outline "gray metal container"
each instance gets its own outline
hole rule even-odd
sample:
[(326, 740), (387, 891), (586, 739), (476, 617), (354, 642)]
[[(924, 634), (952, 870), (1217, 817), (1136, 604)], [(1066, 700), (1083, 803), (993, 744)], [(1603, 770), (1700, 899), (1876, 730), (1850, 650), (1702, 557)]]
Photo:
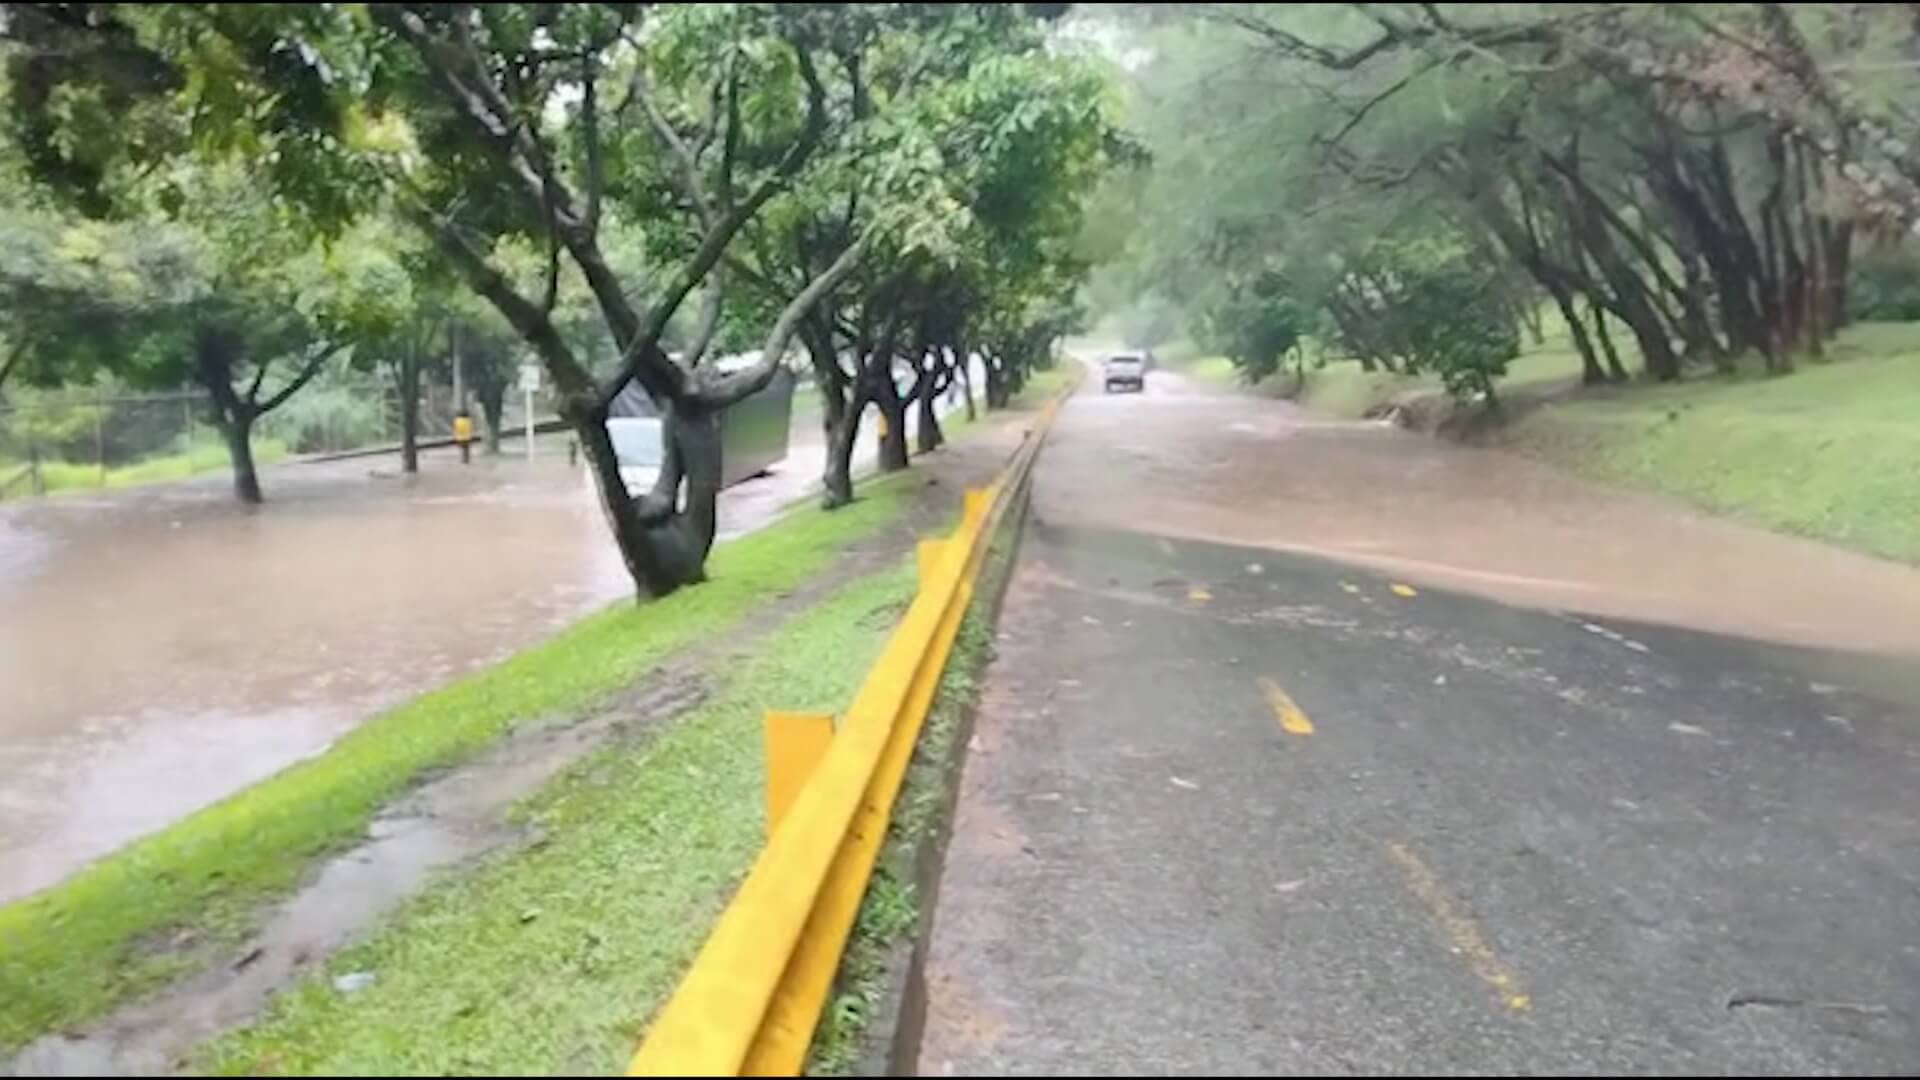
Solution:
[[(721, 416), (723, 488), (762, 474), (788, 455), (792, 405), (796, 379), (791, 371), (782, 366), (765, 387), (723, 411)], [(661, 457), (659, 411), (645, 391), (636, 383), (629, 383), (611, 404), (609, 426), (624, 471), (657, 469)]]

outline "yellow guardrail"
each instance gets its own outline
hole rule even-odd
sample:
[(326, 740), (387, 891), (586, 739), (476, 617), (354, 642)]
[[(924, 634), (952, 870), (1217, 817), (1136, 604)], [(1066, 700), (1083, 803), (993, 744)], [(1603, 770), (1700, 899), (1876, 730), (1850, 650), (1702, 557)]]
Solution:
[(894, 802), (996, 526), (1009, 505), (1025, 494), (1030, 468), (1065, 393), (1046, 404), (1018, 451), (991, 487), (966, 491), (961, 521), (949, 537), (921, 542), (917, 550), (919, 583), (916, 595), (836, 730), (829, 716), (772, 712), (766, 716), (768, 843), (630, 1062), (629, 1076), (796, 1075), (800, 1072), (886, 831)]

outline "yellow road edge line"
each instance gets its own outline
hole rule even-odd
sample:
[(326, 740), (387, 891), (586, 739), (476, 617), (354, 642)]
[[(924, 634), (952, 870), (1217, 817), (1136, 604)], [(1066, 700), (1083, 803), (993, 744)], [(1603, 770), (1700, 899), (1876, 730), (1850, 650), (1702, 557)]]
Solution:
[(1262, 676), (1257, 681), (1258, 687), (1283, 731), (1294, 736), (1311, 736), (1315, 729), (1310, 719), (1279, 684), (1270, 678)]
[(1404, 844), (1392, 842), (1386, 845), (1387, 854), (1406, 877), (1409, 888), (1427, 908), (1449, 943), (1464, 959), (1472, 972), (1496, 991), (1510, 1011), (1524, 1012), (1531, 1009), (1531, 999), (1522, 989), (1517, 974), (1500, 960), (1486, 943), (1472, 919), (1459, 911), (1426, 864)]

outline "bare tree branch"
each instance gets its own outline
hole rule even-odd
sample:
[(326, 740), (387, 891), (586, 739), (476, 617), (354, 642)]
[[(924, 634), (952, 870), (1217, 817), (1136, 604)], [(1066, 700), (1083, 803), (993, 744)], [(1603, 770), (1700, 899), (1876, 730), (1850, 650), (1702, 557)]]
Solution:
[(811, 156), (823, 138), (827, 126), (826, 93), (808, 50), (795, 44), (796, 59), (809, 91), (808, 115), (802, 130), (776, 165), (747, 198), (735, 206), (708, 229), (702, 243), (650, 309), (648, 318), (631, 337), (616, 371), (600, 385), (600, 403), (610, 402), (631, 379), (647, 355), (659, 355), (658, 342), (671, 318), (688, 295), (718, 263), (736, 234), (773, 195), (782, 188)]
[(1350, 133), (1361, 124), (1372, 110), (1397, 94), (1416, 79), (1437, 67), (1437, 61), (1422, 65), (1393, 83), (1379, 93), (1370, 98), (1350, 114), (1348, 119), (1334, 135), (1325, 140), (1315, 139), (1329, 145), (1337, 145)]
[(581, 57), (582, 104), (581, 108), (583, 135), (585, 141), (586, 175), (585, 179), (586, 195), (585, 226), (589, 229), (597, 229), (600, 221), (604, 179), (603, 148), (601, 144), (597, 92), (596, 66), (590, 54)]
[(254, 375), (244, 399), (247, 403), (252, 404), (257, 400), (260, 391), (267, 371), (273, 361), (270, 357), (259, 362)]
[(723, 308), (726, 289), (726, 263), (714, 267), (709, 277), (698, 324), (694, 337), (683, 358), (683, 365), (688, 369), (696, 368), (705, 356), (717, 333)]
[(1234, 26), (1260, 36), (1289, 55), (1335, 70), (1354, 70), (1374, 57), (1403, 43), (1406, 39), (1392, 30), (1387, 30), (1371, 42), (1352, 50), (1339, 51), (1311, 43), (1281, 28), (1249, 14), (1236, 5), (1211, 5), (1201, 10), (1201, 17)]
[[(738, 65), (734, 62), (729, 64), (724, 109), (724, 131), (719, 172), (722, 206), (728, 210), (732, 209), (734, 194), (734, 174), (737, 161), (741, 120)], [(722, 123), (721, 117), (716, 113), (715, 125)]]
[(508, 279), (483, 253), (468, 242), (451, 218), (431, 210), (422, 200), (411, 199), (402, 208), (402, 212), (434, 238), (438, 246), (462, 272), (473, 289), (490, 302), (517, 332), (538, 352), (562, 393), (574, 397), (594, 388), (590, 374), (577, 364), (552, 323), (549, 315), (517, 291)]
[[(283, 404), (316, 376), (327, 360), (345, 348), (345, 342), (336, 342), (323, 347), (310, 357), (304, 366), (293, 379), (267, 400), (255, 407), (255, 416), (272, 412)], [(260, 379), (256, 377), (253, 390), (249, 394), (250, 403), (258, 389)], [(260, 366), (263, 373), (266, 365)]]
[[(573, 197), (553, 172), (547, 153), (536, 135), (516, 118), (512, 109), (486, 72), (476, 44), (462, 19), (452, 20), (466, 55), (433, 36), (424, 20), (417, 13), (388, 5), (374, 5), (373, 16), (410, 43), (459, 108), (485, 132), (509, 148), (502, 162), (520, 181), (529, 195), (536, 199), (547, 197), (549, 184), (558, 215), (572, 219)], [(472, 79), (462, 74), (470, 70)]]
[(721, 119), (723, 111), (723, 95), (737, 70), (737, 53), (730, 53), (725, 67), (710, 83), (707, 94), (708, 102), (708, 121), (702, 128), (699, 135), (691, 149), (692, 156), (697, 163), (704, 157), (721, 128)]
[(637, 65), (630, 83), (629, 99), (639, 103), (655, 135), (666, 148), (675, 166), (682, 189), (691, 201), (702, 223), (711, 228), (715, 221), (714, 203), (702, 177), (695, 157), (653, 97), (643, 67)]
[(24, 338), (11, 344), (4, 362), (0, 362), (0, 389), (3, 389), (8, 379), (20, 364), (28, 348), (28, 341)]
[(869, 231), (846, 248), (834, 262), (786, 305), (769, 333), (759, 362), (753, 367), (738, 372), (701, 379), (696, 383), (694, 395), (708, 407), (719, 408), (740, 400), (764, 387), (778, 369), (803, 318), (829, 293), (854, 271), (868, 252), (873, 231)]

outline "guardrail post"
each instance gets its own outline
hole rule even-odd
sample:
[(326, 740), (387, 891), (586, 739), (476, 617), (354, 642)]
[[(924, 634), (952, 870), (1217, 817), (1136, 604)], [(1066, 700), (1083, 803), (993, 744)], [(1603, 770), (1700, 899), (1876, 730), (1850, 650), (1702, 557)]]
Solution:
[(944, 539), (923, 539), (916, 545), (916, 563), (918, 574), (918, 580), (922, 586), (929, 582), (947, 551), (951, 541)]
[(990, 506), (991, 490), (982, 488), (969, 488), (963, 494), (963, 520), (969, 524), (976, 524), (984, 519)]
[(766, 761), (766, 833), (771, 837), (830, 745), (833, 734), (833, 719), (830, 714), (795, 712), (768, 711), (764, 718)]

